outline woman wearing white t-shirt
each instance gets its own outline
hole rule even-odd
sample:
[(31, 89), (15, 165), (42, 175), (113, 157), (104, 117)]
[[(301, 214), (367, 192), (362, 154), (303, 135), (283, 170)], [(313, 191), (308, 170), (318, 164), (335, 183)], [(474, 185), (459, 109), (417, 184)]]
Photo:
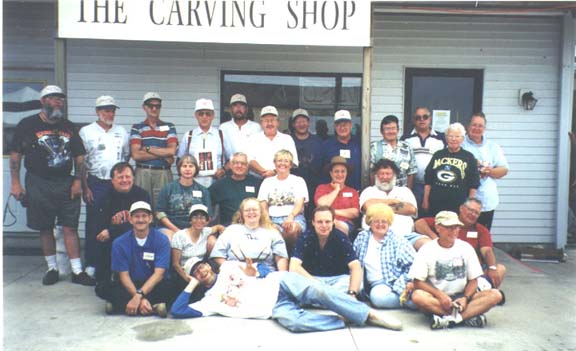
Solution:
[(264, 204), (259, 201), (255, 198), (246, 198), (241, 203), (238, 210), (232, 220), (232, 224), (226, 228), (222, 234), (218, 238), (210, 256), (220, 266), (226, 261), (245, 261), (249, 258), (258, 265), (263, 264), (271, 271), (286, 271), (288, 268), (288, 256), (284, 239), (282, 237), (270, 220), (265, 214)]
[(293, 163), (293, 156), (291, 152), (287, 150), (279, 150), (274, 157), (274, 162), (276, 175), (265, 179), (262, 183), (259, 190), (258, 199), (264, 203), (272, 222), (277, 225), (284, 238), (289, 249), (293, 248), (299, 235), (306, 230), (306, 220), (303, 214), (305, 203), (308, 203), (308, 192), (306, 184), (303, 178), (290, 174)]

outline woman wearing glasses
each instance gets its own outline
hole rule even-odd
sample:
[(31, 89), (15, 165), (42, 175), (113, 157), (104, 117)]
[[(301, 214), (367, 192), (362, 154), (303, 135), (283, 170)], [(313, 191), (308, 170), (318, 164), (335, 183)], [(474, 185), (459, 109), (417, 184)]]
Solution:
[(446, 210), (458, 213), (460, 204), (468, 197), (475, 197), (476, 191), (480, 184), (479, 172), (476, 159), (472, 153), (463, 149), (462, 144), (464, 140), (465, 130), (462, 124), (458, 123), (453, 123), (448, 128), (446, 132), (447, 148), (436, 152), (433, 156), (425, 171), (425, 187), (422, 208), (427, 211), (430, 216), (435, 216), (439, 211)]
[(241, 203), (239, 209), (234, 216), (231, 225), (227, 227), (217, 240), (210, 256), (219, 265), (228, 260), (239, 261), (246, 261), (246, 258), (250, 258), (257, 266), (262, 264), (273, 270), (286, 271), (288, 267), (288, 256), (284, 240), (273, 224), (265, 213), (264, 204), (255, 198), (246, 198)]
[(406, 298), (413, 287), (407, 275), (414, 259), (415, 251), (411, 244), (401, 235), (395, 234), (390, 228), (394, 218), (394, 211), (387, 204), (376, 204), (369, 207), (366, 214), (366, 221), (370, 228), (359, 233), (354, 242), (354, 248), (364, 271), (364, 294), (376, 308), (394, 308), (405, 307), (414, 308), (413, 303)]

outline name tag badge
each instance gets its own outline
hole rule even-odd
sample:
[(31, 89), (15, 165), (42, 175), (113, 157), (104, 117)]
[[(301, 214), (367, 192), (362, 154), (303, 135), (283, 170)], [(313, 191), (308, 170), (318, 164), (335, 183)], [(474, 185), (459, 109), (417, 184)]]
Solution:
[(161, 131), (169, 131), (170, 127), (167, 125), (163, 125), (159, 127), (158, 130)]
[(400, 167), (403, 170), (407, 170), (409, 167), (409, 163), (407, 162), (401, 162)]
[(246, 192), (251, 193), (255, 193), (255, 187), (253, 186), (246, 186), (245, 189)]
[(342, 195), (344, 198), (350, 198), (352, 197), (352, 193), (350, 192), (343, 192)]
[(193, 190), (192, 193), (193, 197), (197, 198), (201, 198), (202, 196), (202, 192), (199, 190)]
[(471, 231), (467, 232), (467, 238), (478, 238), (478, 232), (476, 231)]
[(147, 261), (152, 261), (154, 260), (154, 256), (155, 256), (153, 252), (144, 252), (143, 255), (143, 259)]
[(352, 156), (351, 155), (350, 150), (346, 149), (341, 149), (340, 152), (340, 156), (348, 159)]

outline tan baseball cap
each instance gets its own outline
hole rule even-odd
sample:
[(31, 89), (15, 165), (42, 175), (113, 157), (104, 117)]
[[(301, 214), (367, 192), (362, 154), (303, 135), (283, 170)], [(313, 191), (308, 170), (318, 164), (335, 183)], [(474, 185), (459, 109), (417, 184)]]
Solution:
[(458, 216), (455, 212), (449, 211), (440, 211), (435, 217), (435, 224), (445, 226), (445, 227), (452, 226), (464, 226), (464, 224), (460, 221)]

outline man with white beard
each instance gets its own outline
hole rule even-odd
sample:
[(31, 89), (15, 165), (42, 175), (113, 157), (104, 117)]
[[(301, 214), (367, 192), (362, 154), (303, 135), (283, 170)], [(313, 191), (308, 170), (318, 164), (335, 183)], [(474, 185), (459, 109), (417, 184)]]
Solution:
[[(382, 203), (391, 207), (394, 212), (394, 219), (390, 229), (395, 234), (404, 236), (413, 246), (417, 250), (426, 242), (430, 240), (428, 237), (413, 232), (414, 223), (414, 219), (417, 215), (417, 207), (416, 200), (413, 193), (409, 188), (401, 186), (396, 186), (396, 178), (400, 170), (393, 161), (386, 159), (381, 159), (374, 164), (372, 171), (375, 177), (375, 185), (367, 188), (363, 190), (360, 196), (360, 207), (364, 214), (370, 206), (378, 203)], [(364, 217), (361, 224), (364, 229), (369, 229)]]
[(95, 268), (98, 261), (97, 245), (96, 238), (101, 229), (97, 219), (99, 209), (103, 206), (106, 196), (111, 189), (111, 170), (114, 165), (120, 162), (127, 161), (129, 157), (128, 133), (123, 127), (114, 124), (115, 112), (119, 108), (112, 96), (101, 96), (96, 99), (95, 108), (98, 119), (94, 122), (80, 129), (79, 134), (86, 150), (85, 161), (87, 170), (83, 184), (83, 195), (86, 206), (86, 216), (85, 231), (86, 235), (85, 252), (86, 273), (93, 277), (95, 276)]

